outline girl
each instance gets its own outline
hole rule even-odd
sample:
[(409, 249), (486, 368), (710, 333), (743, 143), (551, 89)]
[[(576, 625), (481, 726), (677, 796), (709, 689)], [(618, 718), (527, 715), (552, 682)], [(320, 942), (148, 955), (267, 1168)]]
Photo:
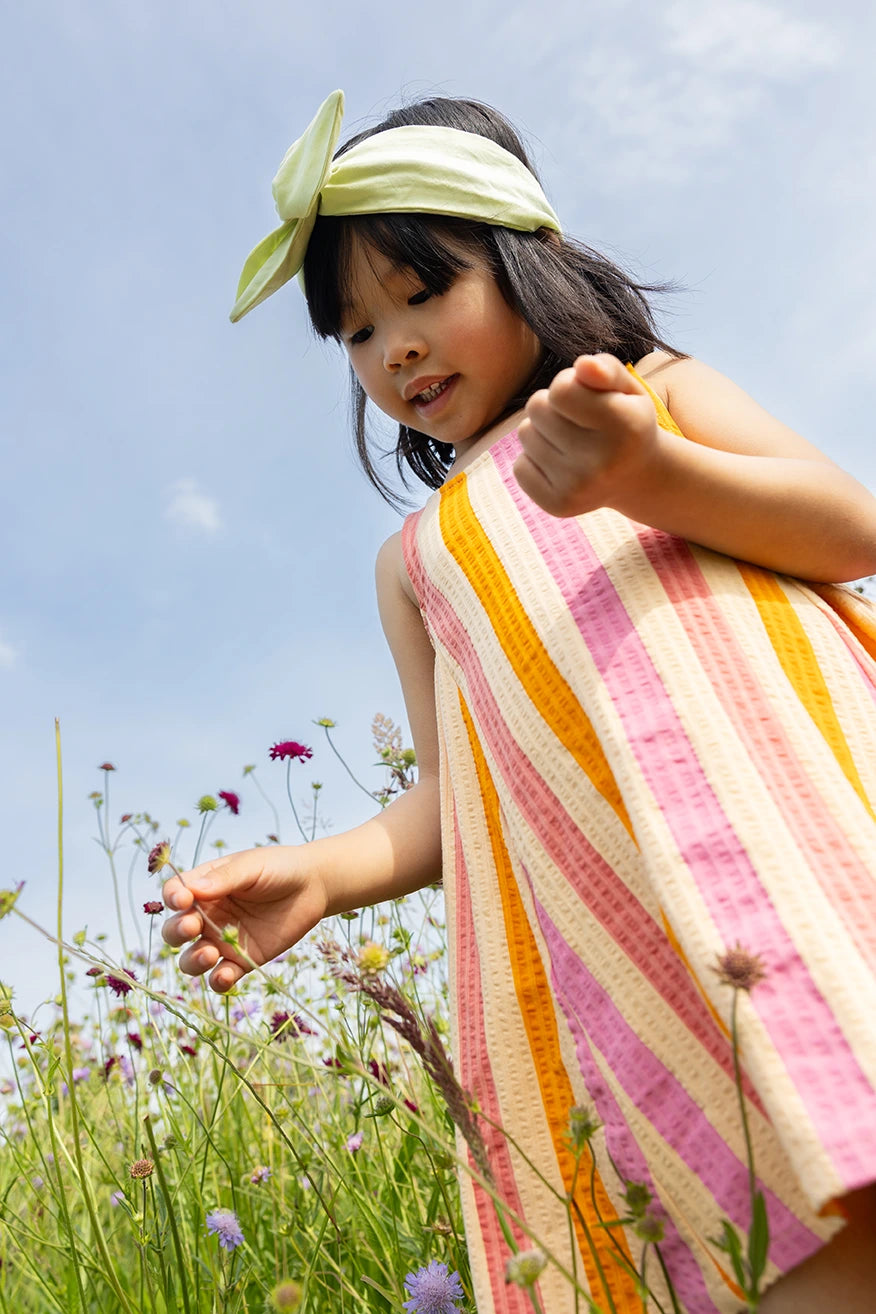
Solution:
[[(635, 1268), (645, 1243), (659, 1241), (648, 1279), (660, 1306), (698, 1314), (739, 1310), (746, 1300), (718, 1243), (726, 1218), (745, 1236), (755, 1207), (745, 1139), (749, 1138), (771, 1232), (764, 1311), (870, 1310), (876, 1274), (876, 819), (876, 624), (856, 593), (827, 584), (876, 571), (876, 504), (862, 487), (719, 375), (659, 340), (642, 289), (603, 258), (565, 238), (512, 128), (495, 112), (474, 102), (438, 99), (405, 108), (334, 153), (343, 101), (335, 92), (285, 158), (273, 187), (283, 224), (249, 256), (232, 318), (238, 318), (300, 271), (316, 332), (343, 343), (356, 379), (358, 447), (373, 482), (383, 485), (363, 445), (366, 397), (400, 424), (397, 457), (437, 492), (380, 551), (377, 572), (380, 613), (400, 673), (420, 771), (416, 786), (363, 827), (298, 848), (262, 848), (208, 862), (166, 885), (168, 943), (186, 947), (179, 966), (223, 991), (294, 943), (323, 917), (410, 892), (443, 874), (449, 916), (457, 1075), (495, 1126), (487, 1141), (498, 1191), (533, 1234), (556, 1246), (569, 1232), (566, 1211), (537, 1175), (576, 1197), (578, 1262), (598, 1302), (624, 1312), (643, 1307), (615, 1249)], [(466, 1178), (461, 1185), (479, 1314), (528, 1309), (523, 1291), (504, 1282), (505, 1245), (489, 1198)], [(583, 1105), (598, 1119), (594, 1174), (577, 1173), (569, 1144), (569, 1111)], [(538, 1281), (543, 1310), (565, 1314), (575, 1306), (569, 1285), (550, 1267)], [(630, 1183), (644, 1183), (653, 1198), (637, 1230), (600, 1227), (631, 1212)], [(738, 1019), (747, 1133), (740, 1122), (731, 1035)], [(213, 933), (236, 924), (245, 955)]]

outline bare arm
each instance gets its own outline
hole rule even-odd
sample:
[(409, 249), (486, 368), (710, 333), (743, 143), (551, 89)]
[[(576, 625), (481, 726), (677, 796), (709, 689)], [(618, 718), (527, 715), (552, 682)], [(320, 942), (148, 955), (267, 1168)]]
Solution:
[[(354, 829), (304, 845), (261, 847), (206, 862), (180, 879), (174, 877), (164, 885), (165, 903), (176, 912), (164, 925), (164, 939), (173, 946), (188, 945), (178, 962), (183, 971), (196, 976), (210, 971), (210, 986), (220, 992), (228, 990), (250, 969), (249, 958), (261, 965), (293, 945), (324, 917), (409, 893), (439, 878), (441, 869), (437, 731), (433, 689), (434, 655), (417, 608), (405, 589), (406, 579), (398, 534), (382, 548), (378, 561), (378, 592), (382, 621), (399, 669), (418, 762), (418, 783), (378, 815)], [(229, 924), (237, 930), (243, 955), (220, 935)]]
[(733, 383), (697, 360), (678, 361), (657, 353), (642, 363), (642, 374), (665, 400), (685, 439), (657, 427), (650, 400), (635, 379), (612, 356), (584, 357), (557, 376), (550, 388), (531, 397), (520, 435), (524, 450), (516, 471), (522, 487), (547, 510), (562, 517), (608, 505), (641, 522), (772, 569), (810, 579), (830, 581), (854, 579), (876, 571), (876, 501), (865, 488), (804, 439), (772, 417)]

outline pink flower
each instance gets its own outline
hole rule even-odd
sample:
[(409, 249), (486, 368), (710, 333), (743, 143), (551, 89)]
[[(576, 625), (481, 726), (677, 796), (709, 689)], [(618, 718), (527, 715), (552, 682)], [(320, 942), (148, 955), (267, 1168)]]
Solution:
[(144, 903), (143, 908), (144, 913), (150, 915), (158, 915), (162, 913), (164, 909), (163, 903), (159, 900), (152, 900)]
[(112, 763), (105, 761), (99, 765), (98, 769), (104, 771), (115, 771), (116, 767)]
[(218, 796), (232, 812), (235, 816), (239, 814), (240, 800), (238, 795), (232, 791), (218, 790)]
[(312, 757), (312, 749), (296, 741), (281, 741), (273, 745), (269, 751), (269, 755), (272, 760), (283, 760), (289, 758), (295, 758), (302, 762)]
[(361, 1131), (351, 1134), (347, 1139), (346, 1144), (346, 1148), (350, 1153), (354, 1153), (358, 1152), (362, 1145), (363, 1141), (363, 1133)]

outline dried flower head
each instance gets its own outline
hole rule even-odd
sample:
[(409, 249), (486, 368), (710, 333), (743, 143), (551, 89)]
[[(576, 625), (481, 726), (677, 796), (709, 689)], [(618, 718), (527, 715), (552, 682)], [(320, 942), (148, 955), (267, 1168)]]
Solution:
[(373, 1116), (384, 1116), (393, 1112), (396, 1107), (396, 1102), (389, 1094), (378, 1094), (372, 1104)]
[(579, 1155), (589, 1143), (602, 1125), (591, 1107), (585, 1106), (573, 1106), (569, 1113), (569, 1142), (572, 1150)]
[(151, 1159), (145, 1158), (141, 1158), (130, 1165), (129, 1172), (131, 1178), (137, 1180), (150, 1178), (154, 1171), (154, 1163)]
[(99, 765), (98, 769), (102, 771), (109, 772), (114, 772), (117, 768), (107, 760)]
[(143, 909), (144, 913), (153, 916), (161, 914), (164, 910), (164, 906), (161, 900), (151, 900), (143, 903)]
[(432, 1260), (428, 1265), (406, 1275), (404, 1282), (410, 1297), (402, 1306), (410, 1314), (457, 1314), (460, 1308), (455, 1301), (462, 1298), (463, 1293), (458, 1272), (449, 1273), (447, 1264)]
[(717, 958), (717, 967), (713, 969), (717, 974), (721, 982), (737, 990), (749, 991), (767, 976), (766, 966), (761, 957), (746, 950), (737, 942), (736, 946)]
[(623, 1197), (630, 1214), (634, 1217), (640, 1218), (644, 1216), (653, 1197), (648, 1185), (643, 1182), (627, 1181)]
[(631, 1225), (634, 1234), (647, 1243), (657, 1244), (664, 1239), (665, 1231), (665, 1224), (663, 1219), (656, 1214), (649, 1211), (644, 1214)]
[(227, 808), (231, 810), (234, 815), (238, 815), (240, 807), (240, 799), (238, 795), (232, 791), (218, 790), (218, 797), (223, 801)]
[(299, 1308), (302, 1294), (300, 1286), (296, 1282), (289, 1280), (283, 1280), (272, 1290), (270, 1298), (271, 1308), (279, 1314), (293, 1314)]
[(525, 1288), (532, 1287), (547, 1265), (547, 1259), (543, 1251), (537, 1248), (532, 1248), (511, 1256), (506, 1263), (505, 1278), (507, 1283), (512, 1283)]
[(163, 840), (154, 845), (149, 853), (147, 863), (147, 869), (150, 874), (156, 874), (162, 870), (170, 861), (171, 853), (171, 845), (169, 840)]
[(206, 1224), (208, 1232), (218, 1236), (220, 1247), (231, 1251), (244, 1242), (244, 1236), (238, 1219), (234, 1211), (226, 1208), (221, 1208), (210, 1212), (206, 1216)]
[(23, 887), (24, 882), (22, 881), (13, 889), (0, 890), (0, 921), (11, 912)]
[(337, 723), (332, 719), (327, 717), (323, 717), (317, 719), (314, 723), (319, 726), (328, 729), (335, 728)]
[(312, 757), (312, 749), (296, 741), (281, 741), (273, 745), (269, 750), (269, 755), (272, 760), (282, 760), (294, 758), (302, 762)]

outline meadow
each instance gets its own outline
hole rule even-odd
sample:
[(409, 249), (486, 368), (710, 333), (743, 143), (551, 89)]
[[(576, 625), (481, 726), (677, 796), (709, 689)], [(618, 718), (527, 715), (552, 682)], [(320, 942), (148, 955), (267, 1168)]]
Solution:
[[(219, 814), (241, 808), (241, 794), (228, 790), (199, 799), (194, 819), (180, 818), (173, 834), (148, 812), (109, 816), (115, 766), (101, 763), (103, 785), (90, 799), (117, 918), (113, 934), (66, 933), (63, 922), (63, 846), (59, 840), (58, 925), (40, 929), (58, 944), (58, 991), (31, 1022), (16, 1011), (14, 983), (0, 983), (0, 1023), (7, 1050), (0, 1087), (0, 1314), (213, 1314), (405, 1311), (409, 1314), (475, 1314), (460, 1208), (457, 1172), (472, 1173), (492, 1198), (509, 1248), (507, 1279), (523, 1288), (536, 1314), (543, 1314), (537, 1278), (549, 1262), (565, 1273), (576, 1313), (615, 1314), (609, 1283), (596, 1298), (579, 1282), (572, 1227), (577, 1182), (567, 1192), (570, 1238), (533, 1238), (494, 1191), (477, 1102), (455, 1081), (450, 1044), (443, 895), (440, 888), (321, 923), (303, 942), (220, 998), (182, 973), (160, 935), (161, 880), (223, 850), (210, 836)], [(751, 1163), (752, 1227), (747, 1239), (725, 1224), (724, 1246), (749, 1309), (757, 1307), (770, 1236)], [(378, 715), (372, 726), (379, 784), (355, 783), (381, 807), (416, 781), (416, 760), (392, 720)], [(662, 1225), (644, 1184), (626, 1183), (626, 1226), (637, 1240), (642, 1309), (669, 1312), (648, 1287), (644, 1266), (650, 1255), (661, 1266)], [(310, 746), (290, 740), (273, 745), (269, 756), (285, 763), (287, 804), (302, 842), (320, 832), (321, 785), (297, 783)], [(589, 1109), (570, 1109), (568, 1136), (578, 1180), (590, 1176), (591, 1143), (601, 1129)], [(0, 916), (29, 920), (24, 889), (0, 890)], [(594, 1256), (627, 1264), (608, 1230), (590, 1243)], [(245, 786), (264, 795), (280, 825), (280, 814), (251, 764), (243, 769)], [(315, 722), (336, 754), (330, 718)], [(63, 808), (59, 742), (59, 819)]]

